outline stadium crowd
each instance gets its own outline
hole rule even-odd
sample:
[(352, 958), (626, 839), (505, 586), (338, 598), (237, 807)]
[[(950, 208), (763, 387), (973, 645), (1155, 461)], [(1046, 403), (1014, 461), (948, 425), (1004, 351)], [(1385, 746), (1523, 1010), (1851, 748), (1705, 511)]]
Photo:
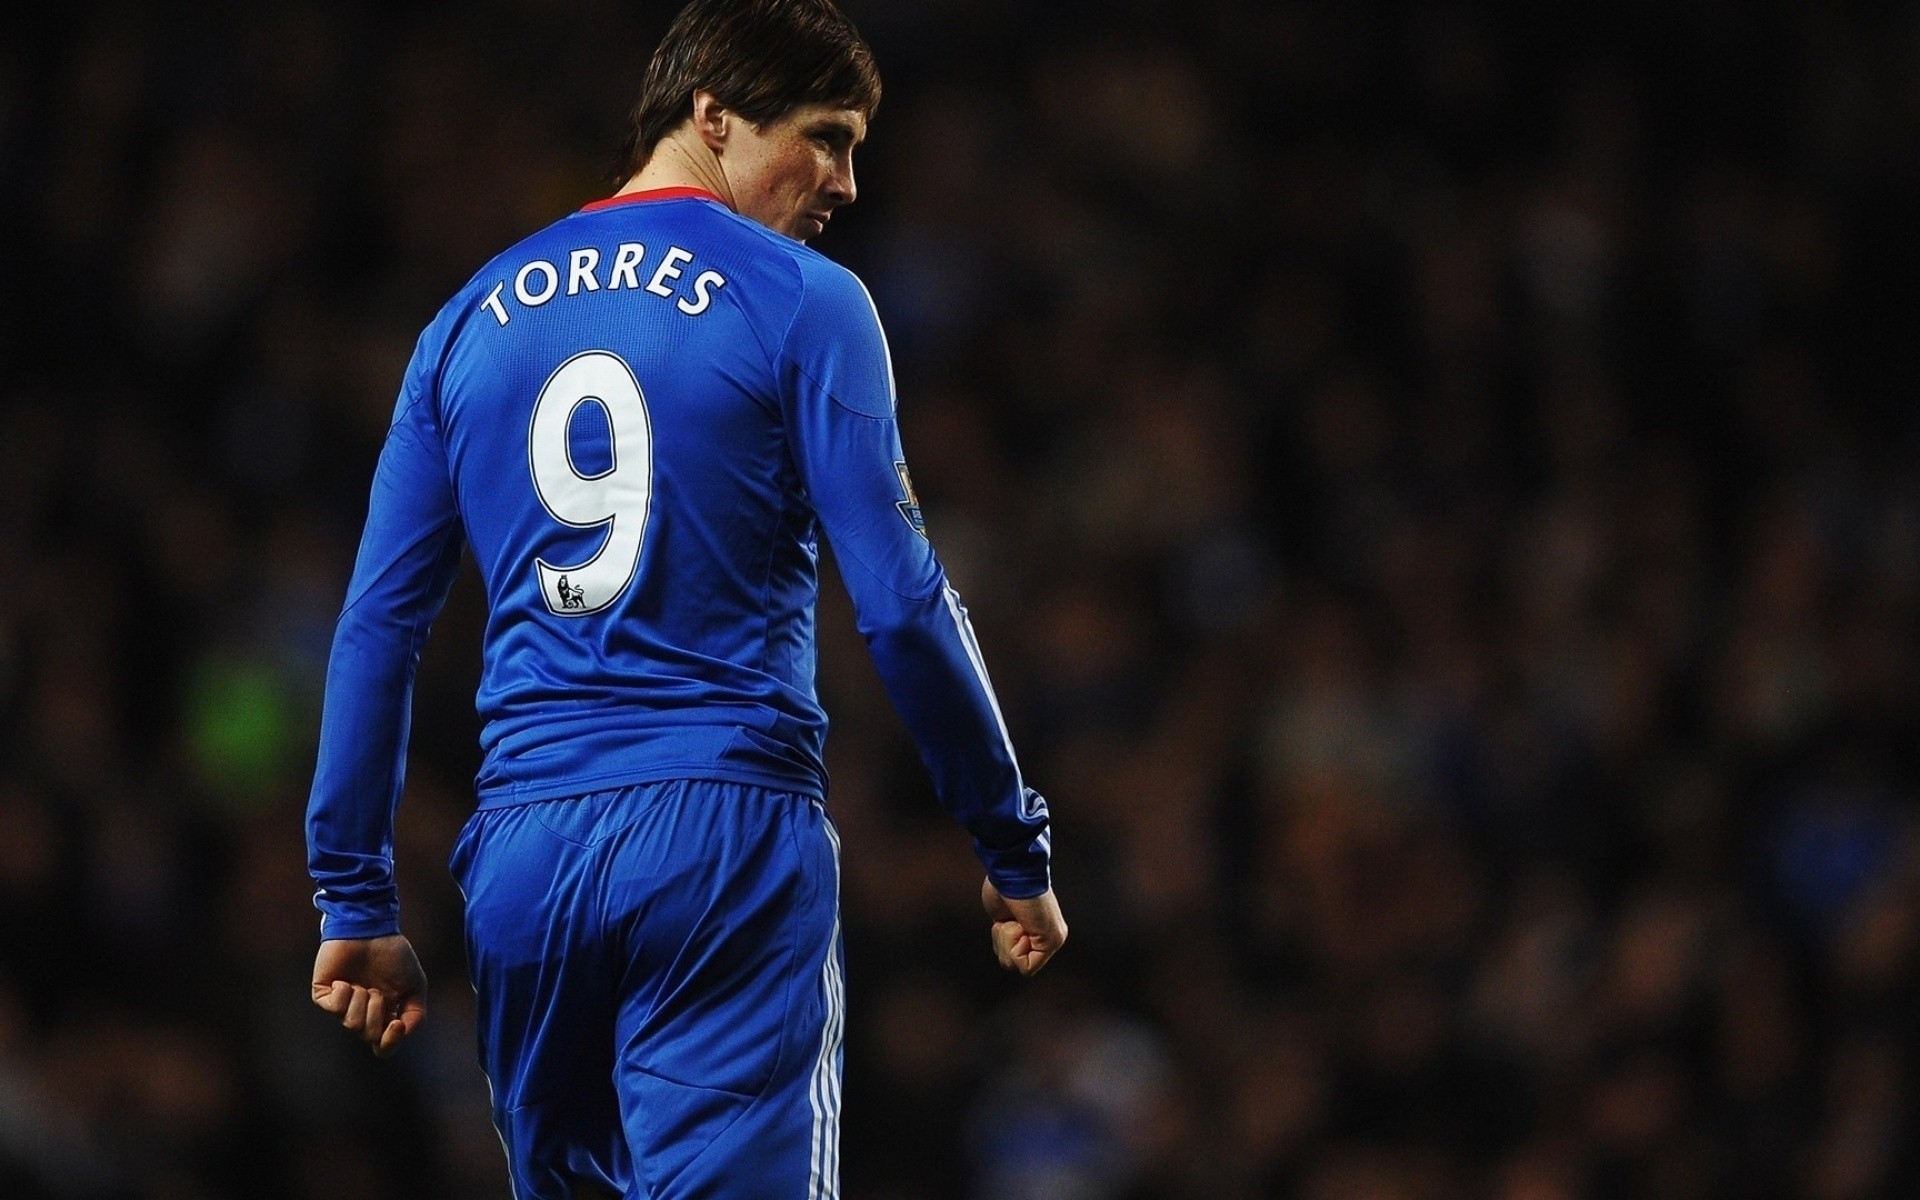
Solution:
[[(1916, 826), (1920, 378), (1920, 23), (1909, 6), (1857, 3), (1533, 5), (1142, 0), (850, 2), (888, 81), (853, 206), (816, 245), (866, 278), (892, 336), (908, 448), (933, 537), (972, 610), (1030, 781), (1050, 797), (1072, 946), (1033, 982), (994, 969), (965, 840), (938, 809), (827, 571), (820, 635), (851, 968), (844, 1192), (858, 1200), (1788, 1200), (1920, 1196), (1920, 826)], [(482, 1200), (507, 1194), (474, 1041), (447, 850), (470, 808), (480, 593), (468, 570), (424, 655), (399, 849), (404, 921), (436, 984), (424, 1035), (379, 1064), (307, 1001), (316, 929), (300, 836), (325, 654), (395, 388), (415, 334), (472, 270), (515, 239), (597, 195), (667, 4), (209, 2), (60, 5), (0, 21), (0, 577), (0, 861), (0, 1194), (18, 1200)]]

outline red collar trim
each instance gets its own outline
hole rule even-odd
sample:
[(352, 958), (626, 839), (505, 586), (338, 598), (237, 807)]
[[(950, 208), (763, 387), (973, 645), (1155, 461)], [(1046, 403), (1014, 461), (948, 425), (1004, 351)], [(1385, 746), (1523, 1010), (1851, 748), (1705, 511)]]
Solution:
[(706, 199), (725, 204), (720, 197), (703, 188), (688, 186), (671, 186), (611, 196), (585, 204), (580, 211), (595, 211), (624, 204), (636, 202), (690, 198)]

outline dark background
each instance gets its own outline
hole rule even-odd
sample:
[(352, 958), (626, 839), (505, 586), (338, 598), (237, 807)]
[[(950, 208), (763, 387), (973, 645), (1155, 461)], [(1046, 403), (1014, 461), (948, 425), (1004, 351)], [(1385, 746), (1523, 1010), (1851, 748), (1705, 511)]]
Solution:
[[(1914, 1083), (1920, 856), (1915, 817), (1920, 208), (1920, 10), (1901, 4), (1683, 2), (1560, 4), (863, 2), (853, 5), (888, 83), (852, 207), (817, 245), (868, 280), (893, 338), (908, 447), (934, 538), (971, 607), (1030, 780), (1051, 798), (1071, 947), (1032, 984), (999, 974), (987, 950), (974, 866), (878, 689), (835, 581), (823, 599), (821, 673), (844, 866), (851, 985), (844, 1165), (851, 1200), (1601, 1200), (1612, 1197), (1853, 1200), (1920, 1195)], [(399, 854), (406, 924), (437, 984), (427, 1032), (379, 1065), (307, 1003), (315, 929), (300, 835), (326, 649), (394, 390), (417, 330), (486, 257), (597, 195), (668, 6), (523, 0), (430, 4), (52, 4), (0, 27), (0, 1197), (504, 1198), (444, 856), (471, 806), (479, 590), (462, 581), (423, 662)]]

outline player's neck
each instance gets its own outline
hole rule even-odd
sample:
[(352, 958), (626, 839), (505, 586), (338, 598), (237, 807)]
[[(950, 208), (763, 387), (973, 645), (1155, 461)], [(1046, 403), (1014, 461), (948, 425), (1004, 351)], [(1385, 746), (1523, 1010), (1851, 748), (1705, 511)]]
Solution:
[(676, 187), (692, 187), (708, 191), (737, 210), (731, 187), (716, 155), (696, 139), (691, 146), (683, 137), (670, 135), (658, 144), (644, 165), (619, 190), (616, 195)]

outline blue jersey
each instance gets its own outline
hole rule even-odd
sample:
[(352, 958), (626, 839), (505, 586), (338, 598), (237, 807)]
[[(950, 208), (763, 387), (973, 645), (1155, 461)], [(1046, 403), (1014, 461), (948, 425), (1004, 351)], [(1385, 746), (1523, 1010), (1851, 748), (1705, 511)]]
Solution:
[(560, 798), (652, 779), (710, 779), (823, 795), (825, 718), (814, 689), (818, 532), (826, 532), (883, 682), (931, 772), (939, 799), (970, 833), (989, 876), (1006, 896), (1033, 897), (1049, 887), (1047, 808), (1024, 784), (970, 624), (927, 539), (899, 441), (891, 363), (872, 301), (852, 273), (688, 188), (604, 200), (557, 222), (493, 260), (448, 303), (418, 341), (376, 471), (368, 519), (331, 654), (307, 834), (325, 937), (370, 937), (397, 929), (390, 837), (404, 772), (414, 664), (451, 585), (464, 541), (476, 558), (489, 606), (477, 703), (484, 725), (479, 805), (489, 807)]

